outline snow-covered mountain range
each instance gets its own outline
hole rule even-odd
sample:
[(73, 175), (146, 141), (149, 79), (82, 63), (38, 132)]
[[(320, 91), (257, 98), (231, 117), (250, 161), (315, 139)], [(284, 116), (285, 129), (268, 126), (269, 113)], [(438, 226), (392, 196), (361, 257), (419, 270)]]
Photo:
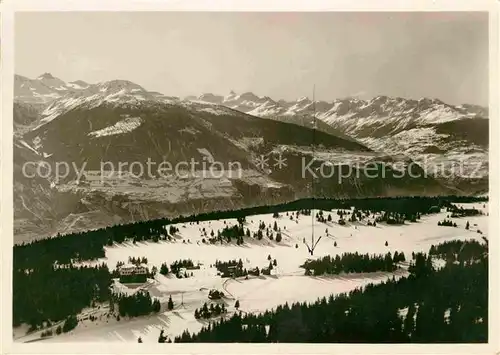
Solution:
[[(334, 197), (354, 197), (427, 194), (474, 193), (487, 189), (487, 119), (481, 118), (488, 111), (473, 105), (451, 106), (436, 100), (410, 100), (382, 97), (367, 101), (348, 99), (314, 103), (306, 97), (293, 102), (277, 101), (249, 93), (220, 96), (209, 94), (181, 99), (150, 91), (126, 79), (94, 84), (78, 81), (67, 83), (47, 73), (35, 79), (15, 76), (14, 120), (16, 136), (14, 141), (16, 233), (24, 239), (57, 233), (64, 233), (117, 223), (211, 210), (273, 203), (311, 196)], [(124, 163), (153, 161), (159, 163), (165, 160), (172, 164), (193, 159), (204, 160), (226, 163), (242, 162), (243, 175), (235, 177), (230, 173), (214, 178), (198, 175), (203, 168), (187, 177), (163, 179), (157, 177), (135, 178), (126, 177), (99, 183), (100, 162)], [(45, 178), (28, 179), (20, 174), (25, 161), (68, 162), (87, 170), (84, 182), (76, 181), (74, 172), (61, 181)], [(479, 178), (471, 179), (456, 173), (446, 178), (439, 172), (430, 176), (396, 178), (395, 173), (409, 168), (411, 162), (417, 160), (423, 168), (430, 169), (443, 162), (449, 165), (465, 157), (469, 167), (478, 160), (483, 163)], [(313, 181), (301, 175), (304, 159), (316, 159), (310, 168), (315, 172), (329, 166), (336, 178), (347, 167), (362, 172), (366, 162), (385, 163), (386, 177), (375, 179), (356, 173), (340, 182), (329, 177), (321, 177)], [(276, 155), (286, 158), (286, 169), (269, 169), (257, 164), (257, 158), (265, 156), (271, 165)]]
[[(258, 96), (250, 92), (239, 94), (231, 91), (228, 95), (224, 96), (207, 93), (200, 95), (197, 100), (220, 104), (251, 115), (270, 118), (314, 116), (318, 119), (354, 137), (365, 137), (384, 136), (388, 134), (393, 134), (412, 127), (435, 124), (467, 118), (488, 118), (488, 109), (477, 105), (471, 105), (465, 104), (457, 106), (447, 104), (437, 99), (422, 98), (418, 100), (378, 96), (370, 100), (362, 100), (355, 98), (336, 99), (331, 101), (313, 101), (305, 96), (294, 101), (274, 100), (266, 96)], [(188, 101), (194, 98), (188, 96)]]
[(378, 96), (370, 100), (362, 100), (355, 98), (336, 99), (331, 101), (313, 101), (305, 96), (294, 101), (277, 100), (247, 92), (239, 95), (232, 91), (226, 96), (205, 93), (195, 99), (225, 106), (256, 116), (298, 124), (350, 138), (362, 143), (375, 151), (393, 155), (403, 154), (421, 163), (424, 168), (435, 172), (435, 175), (456, 179), (474, 176), (470, 181), (480, 180), (487, 176), (488, 166), (488, 109), (481, 106), (468, 104), (452, 105), (437, 99), (422, 98), (417, 100), (397, 97)]
[(15, 75), (14, 84), (14, 95), (16, 100), (28, 103), (46, 103), (55, 100), (69, 93), (78, 92), (87, 88), (91, 85), (81, 80), (67, 83), (53, 76), (49, 73), (45, 73), (34, 79), (30, 79), (24, 76), (19, 75)]

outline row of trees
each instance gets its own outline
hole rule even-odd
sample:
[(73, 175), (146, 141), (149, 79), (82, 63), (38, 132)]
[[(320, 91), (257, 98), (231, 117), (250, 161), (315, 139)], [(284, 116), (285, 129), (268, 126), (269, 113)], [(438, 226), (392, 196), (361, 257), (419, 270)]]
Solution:
[[(458, 218), (462, 217), (473, 216), (481, 215), (484, 213), (483, 212), (473, 207), (474, 208), (464, 208), (461, 206), (459, 207), (454, 204), (451, 204), (447, 209), (448, 212), (452, 212), (451, 218)], [(483, 205), (484, 209), (485, 205)]]
[(442, 221), (438, 221), (437, 225), (440, 226), (446, 226), (453, 227), (457, 227), (457, 224), (450, 220), (445, 219)]
[(313, 260), (307, 260), (301, 267), (305, 269), (305, 275), (315, 275), (347, 273), (358, 273), (384, 271), (391, 272), (397, 269), (397, 263), (405, 261), (405, 256), (403, 252), (398, 253), (397, 250), (392, 257), (390, 252), (384, 255), (374, 255), (354, 253), (344, 253), (341, 255), (336, 255), (334, 258), (329, 255), (319, 259)]
[(275, 310), (256, 315), (235, 313), (232, 317), (214, 322), (202, 328), (200, 332), (192, 334), (187, 331), (175, 338), (175, 342), (277, 342), (300, 343), (304, 342), (325, 343), (440, 343), (444, 342), (465, 343), (488, 342), (488, 257), (484, 250), (476, 255), (478, 262), (469, 264), (447, 264), (443, 269), (435, 270), (432, 266), (431, 257), (421, 253), (417, 254), (409, 277), (397, 280), (393, 279), (377, 285), (369, 285), (363, 289), (359, 288), (348, 293), (320, 299), (312, 304), (298, 303), (280, 305)]
[(192, 269), (199, 269), (199, 267), (194, 265), (193, 261), (190, 259), (181, 259), (183, 260), (174, 261), (170, 266), (171, 272), (173, 273), (177, 273), (181, 268)]
[(137, 266), (141, 264), (146, 264), (148, 263), (148, 259), (145, 257), (133, 257), (129, 256), (128, 261), (129, 263)]
[(417, 222), (421, 216), (421, 212), (412, 212), (414, 213), (404, 212), (384, 211), (381, 216), (378, 216), (375, 220), (375, 222), (384, 222), (391, 225), (400, 225), (405, 223), (405, 221), (413, 222)]
[(194, 315), (195, 319), (210, 319), (210, 318), (219, 316), (223, 314), (227, 313), (227, 310), (224, 303), (220, 304), (218, 303), (214, 305), (212, 302), (209, 307), (206, 302), (205, 302), (203, 306), (199, 309), (195, 309)]
[(194, 265), (191, 259), (182, 260), (176, 261), (170, 265), (170, 270), (166, 262), (163, 262), (160, 267), (159, 273), (165, 276), (171, 273), (175, 274), (177, 278), (183, 278), (181, 277), (187, 278), (194, 275), (191, 271), (191, 273), (186, 272), (182, 273), (181, 270), (183, 268), (191, 270), (201, 268), (198, 266), (194, 266)]
[(64, 332), (65, 333), (69, 332), (70, 331), (75, 328), (78, 324), (78, 320), (76, 316), (74, 315), (69, 315), (65, 320), (62, 326), (58, 325), (54, 332), (53, 328), (49, 328), (40, 334), (41, 338), (49, 337), (55, 335), (59, 335)]
[(258, 266), (249, 270), (243, 268), (243, 264), (241, 259), (237, 260), (231, 260), (226, 262), (216, 261), (215, 265), (217, 269), (220, 273), (222, 278), (229, 277), (239, 277), (251, 275), (256, 276), (260, 276), (261, 272), (264, 275), (270, 275), (273, 268), (277, 266), (277, 261), (275, 258), (273, 261), (270, 255), (268, 257), (269, 263), (268, 267), (264, 267), (260, 270)]
[[(213, 229), (208, 236), (208, 235), (204, 228), (201, 234), (207, 237), (208, 241), (212, 244), (220, 243), (222, 244), (225, 242), (230, 243), (235, 239), (236, 244), (240, 245), (244, 244), (244, 238), (248, 238), (252, 237), (258, 240), (262, 240), (265, 235), (268, 239), (272, 240), (276, 239), (277, 242), (281, 242), (282, 238), (281, 230), (277, 227), (277, 223), (275, 222), (273, 227), (266, 227), (265, 223), (260, 221), (258, 230), (252, 234), (248, 228), (244, 228), (243, 224), (231, 225), (233, 226), (226, 225), (223, 229), (216, 232)], [(201, 240), (205, 243), (205, 237)]]
[(147, 291), (138, 291), (132, 295), (128, 295), (122, 294), (114, 295), (110, 302), (113, 303), (112, 309), (115, 303), (118, 307), (118, 311), (121, 316), (137, 317), (142, 315), (146, 315), (154, 312), (156, 313), (160, 311), (161, 305), (158, 299), (152, 299), (150, 295)]
[(463, 241), (461, 240), (446, 241), (436, 246), (432, 245), (429, 251), (429, 255), (445, 260), (448, 262), (466, 262), (475, 261), (482, 257), (482, 253), (485, 252), (484, 245), (476, 240), (471, 239)]
[(229, 277), (233, 276), (236, 277), (245, 276), (248, 274), (244, 268), (243, 267), (243, 263), (241, 259), (237, 260), (233, 259), (235, 260), (224, 261), (226, 262), (222, 261), (216, 260), (215, 265), (216, 269), (220, 272), (222, 277)]

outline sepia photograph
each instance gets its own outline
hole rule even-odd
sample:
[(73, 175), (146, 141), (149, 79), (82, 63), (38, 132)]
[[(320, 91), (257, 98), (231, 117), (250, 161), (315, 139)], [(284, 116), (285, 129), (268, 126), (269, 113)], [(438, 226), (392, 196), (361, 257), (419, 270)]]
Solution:
[(12, 308), (12, 343), (35, 343), (41, 349), (47, 344), (202, 343), (415, 344), (487, 344), (493, 340), (489, 321), (491, 317), (489, 239), (498, 235), (490, 227), (498, 216), (490, 216), (490, 64), (490, 13), (486, 11), (350, 11), (227, 12), (177, 11), (35, 11), (14, 13), (12, 150), (13, 164), (13, 193)]

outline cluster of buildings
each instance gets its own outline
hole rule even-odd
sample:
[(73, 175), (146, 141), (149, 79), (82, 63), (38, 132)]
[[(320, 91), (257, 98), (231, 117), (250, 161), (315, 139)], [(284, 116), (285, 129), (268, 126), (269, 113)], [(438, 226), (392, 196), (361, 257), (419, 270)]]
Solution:
[(120, 283), (143, 283), (147, 281), (147, 276), (149, 272), (147, 266), (142, 264), (137, 265), (131, 264), (123, 264), (118, 270), (120, 278)]

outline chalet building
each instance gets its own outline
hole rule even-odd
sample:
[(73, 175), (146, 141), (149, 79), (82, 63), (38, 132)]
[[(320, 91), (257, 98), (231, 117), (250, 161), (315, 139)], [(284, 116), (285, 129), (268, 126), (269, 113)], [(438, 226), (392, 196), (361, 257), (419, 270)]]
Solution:
[(120, 267), (118, 271), (120, 276), (120, 283), (142, 283), (146, 282), (148, 273), (148, 268), (144, 265), (140, 265), (126, 264)]
[(237, 266), (228, 266), (227, 269), (222, 272), (221, 276), (222, 278), (235, 277), (237, 269)]

